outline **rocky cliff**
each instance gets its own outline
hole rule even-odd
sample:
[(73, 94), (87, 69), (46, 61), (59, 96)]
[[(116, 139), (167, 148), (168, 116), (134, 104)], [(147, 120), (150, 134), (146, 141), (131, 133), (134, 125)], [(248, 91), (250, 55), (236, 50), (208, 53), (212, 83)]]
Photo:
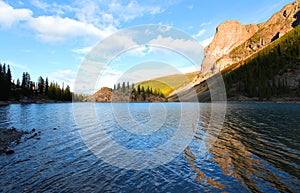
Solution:
[(214, 38), (210, 45), (205, 48), (205, 54), (202, 65), (202, 73), (214, 73), (215, 71), (219, 71), (233, 64), (244, 60), (271, 43), (288, 32), (292, 29), (299, 24), (299, 2), (295, 2), (285, 6), (282, 10), (273, 15), (267, 22), (259, 24), (255, 24), (243, 25), (236, 21), (228, 21), (219, 25), (216, 30), (216, 33)]

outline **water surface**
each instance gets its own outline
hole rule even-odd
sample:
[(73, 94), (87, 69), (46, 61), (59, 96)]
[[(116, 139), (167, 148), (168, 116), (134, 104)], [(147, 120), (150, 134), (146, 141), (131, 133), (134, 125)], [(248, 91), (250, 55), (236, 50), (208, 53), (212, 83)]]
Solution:
[[(223, 128), (219, 131), (210, 132), (216, 138), (212, 141), (205, 135), (209, 129), (208, 124), (210, 117), (211, 108), (210, 104), (199, 104), (201, 111), (200, 117), (194, 127), (195, 135), (187, 147), (169, 163), (150, 169), (146, 169), (137, 171), (118, 168), (100, 159), (89, 149), (82, 139), (79, 130), (101, 123), (116, 142), (127, 148), (148, 150), (165, 143), (172, 137), (178, 128), (181, 103), (168, 103), (164, 104), (167, 114), (166, 120), (160, 129), (156, 131), (151, 135), (141, 135), (133, 134), (122, 128), (114, 118), (110, 104), (95, 104), (99, 119), (97, 123), (89, 117), (83, 117), (86, 125), (75, 124), (73, 113), (72, 104), (48, 104), (12, 105), (0, 107), (0, 128), (15, 128), (30, 131), (34, 128), (41, 133), (40, 139), (25, 140), (14, 148), (16, 153), (9, 156), (0, 154), (0, 192), (99, 192), (259, 192), (300, 192), (300, 105), (292, 104), (228, 104), (226, 117)], [(133, 117), (140, 122), (147, 123), (151, 118), (149, 110), (151, 104), (131, 103), (129, 107)], [(121, 156), (121, 152), (113, 152), (116, 158)], [(147, 157), (143, 158), (147, 161)]]

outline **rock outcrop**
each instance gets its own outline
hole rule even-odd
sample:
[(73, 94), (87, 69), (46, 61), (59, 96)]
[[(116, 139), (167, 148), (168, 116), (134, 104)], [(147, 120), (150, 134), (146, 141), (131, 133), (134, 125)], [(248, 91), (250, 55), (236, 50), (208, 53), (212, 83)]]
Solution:
[(228, 21), (222, 24), (217, 27), (215, 36), (213, 40), (210, 45), (205, 48), (205, 54), (202, 65), (202, 73), (214, 73), (215, 71), (219, 71), (233, 64), (244, 60), (263, 48), (280, 37), (285, 34), (296, 26), (299, 22), (299, 2), (295, 2), (285, 6), (282, 10), (273, 15), (267, 22), (259, 24), (255, 24), (243, 25), (236, 21)]
[(142, 93), (142, 91), (139, 95), (136, 90), (129, 89), (121, 90), (123, 89), (117, 90), (112, 90), (111, 88), (103, 87), (101, 89), (91, 96), (90, 96), (83, 100), (83, 102), (167, 102), (167, 99), (161, 96), (156, 95), (147, 93)]
[(110, 102), (113, 100), (111, 99), (112, 93), (112, 89), (110, 88), (104, 87), (102, 88), (91, 96), (90, 96), (83, 100), (83, 102)]

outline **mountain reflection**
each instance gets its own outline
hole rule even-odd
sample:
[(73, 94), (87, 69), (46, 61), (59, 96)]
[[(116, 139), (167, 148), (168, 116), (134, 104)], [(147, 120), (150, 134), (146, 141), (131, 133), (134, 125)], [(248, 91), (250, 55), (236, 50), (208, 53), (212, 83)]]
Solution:
[[(290, 164), (297, 162), (297, 156), (299, 156), (299, 151), (292, 150), (272, 136), (278, 134), (275, 129), (271, 132), (264, 131), (271, 125), (261, 125), (257, 122), (252, 124), (244, 125), (237, 121), (243, 121), (250, 124), (252, 116), (248, 114), (237, 114), (237, 112), (229, 112), (229, 116), (226, 118), (224, 126), (219, 133), (214, 129), (210, 130), (209, 134), (204, 135), (205, 132), (208, 133), (208, 126), (209, 112), (202, 117), (206, 120), (201, 122), (207, 123), (197, 130), (195, 138), (199, 143), (205, 139), (205, 145), (208, 151), (209, 157), (209, 161), (216, 164), (221, 170), (224, 176), (232, 177), (239, 181), (252, 192), (261, 192), (270, 191), (276, 189), (281, 192), (299, 192), (299, 165), (295, 164)], [(231, 185), (221, 184), (222, 180), (210, 173), (210, 178), (206, 174), (204, 166), (202, 167), (201, 158), (197, 159), (201, 155), (197, 155), (197, 148), (187, 147), (184, 152), (184, 156), (196, 174), (195, 180), (204, 185), (207, 183), (212, 186), (221, 190), (229, 189)], [(211, 136), (219, 136), (214, 138)], [(290, 175), (285, 175), (286, 172)]]

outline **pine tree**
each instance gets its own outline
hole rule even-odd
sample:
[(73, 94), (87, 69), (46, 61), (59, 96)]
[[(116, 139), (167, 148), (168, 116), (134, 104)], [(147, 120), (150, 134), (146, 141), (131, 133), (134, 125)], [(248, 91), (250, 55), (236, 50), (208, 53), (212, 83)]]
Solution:
[(44, 80), (41, 75), (38, 80), (38, 89), (40, 94), (43, 95), (44, 93), (45, 85)]
[(6, 76), (6, 84), (5, 82), (6, 86), (6, 97), (5, 97), (7, 101), (11, 96), (12, 82), (11, 84), (12, 80), (12, 77), (10, 67), (8, 64), (8, 68)]
[(139, 84), (137, 90), (138, 94), (141, 94), (141, 88)]
[(48, 78), (47, 76), (45, 83), (45, 96), (49, 95), (48, 94), (49, 86)]
[(126, 88), (125, 83), (124, 81), (122, 84), (122, 92), (125, 92)]
[(5, 87), (4, 84), (5, 86), (4, 74), (2, 65), (0, 62), (0, 100), (4, 100), (5, 96), (4, 98), (4, 92), (5, 94), (4, 89), (5, 91)]

